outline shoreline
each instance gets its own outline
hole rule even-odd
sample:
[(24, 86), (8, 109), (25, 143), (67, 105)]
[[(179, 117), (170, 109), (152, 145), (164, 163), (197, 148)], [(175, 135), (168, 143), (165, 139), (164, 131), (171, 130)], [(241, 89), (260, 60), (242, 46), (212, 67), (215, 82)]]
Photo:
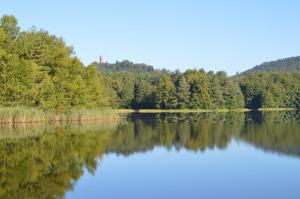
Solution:
[(110, 122), (120, 122), (122, 119), (121, 115), (114, 109), (82, 109), (72, 110), (68, 112), (57, 113), (53, 111), (47, 110), (42, 110), (38, 108), (18, 107), (0, 107), (0, 125), (6, 125), (29, 124), (47, 124), (64, 123), (72, 123), (97, 122), (101, 122), (105, 123)]
[(38, 124), (49, 124), (80, 123), (97, 122), (102, 123), (121, 122), (123, 117), (122, 114), (139, 113), (226, 113), (231, 112), (235, 113), (256, 112), (264, 112), (287, 111), (295, 111), (298, 109), (292, 108), (271, 108), (249, 109), (241, 108), (243, 109), (104, 109), (82, 110), (74, 110), (70, 113), (56, 113), (47, 111), (43, 111), (39, 109), (35, 108), (31, 108), (19, 107), (12, 108), (6, 107), (8, 108), (0, 108), (0, 126), (10, 125), (11, 126), (21, 124), (37, 125)]
[(236, 112), (263, 112), (282, 111), (295, 111), (298, 109), (292, 108), (268, 108), (250, 109), (242, 108), (240, 109), (116, 109), (116, 112), (119, 113), (217, 113)]

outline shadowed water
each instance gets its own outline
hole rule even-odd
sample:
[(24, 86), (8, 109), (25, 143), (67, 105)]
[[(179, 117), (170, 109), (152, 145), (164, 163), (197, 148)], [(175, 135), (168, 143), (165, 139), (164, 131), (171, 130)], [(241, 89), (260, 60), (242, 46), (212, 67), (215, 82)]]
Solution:
[(300, 198), (299, 184), (300, 180), (300, 122), (299, 115), (295, 112), (253, 112), (247, 113), (152, 114), (131, 114), (122, 124), (95, 124), (29, 127), (0, 128), (0, 198), (152, 198)]

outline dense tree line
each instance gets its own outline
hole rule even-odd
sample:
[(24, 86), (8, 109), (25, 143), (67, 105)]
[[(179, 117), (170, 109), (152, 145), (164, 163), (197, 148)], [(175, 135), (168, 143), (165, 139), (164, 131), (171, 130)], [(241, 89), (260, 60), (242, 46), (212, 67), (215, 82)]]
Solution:
[(245, 76), (238, 78), (241, 90), (243, 94), (245, 103), (245, 107), (254, 109), (259, 108), (300, 108), (300, 73), (276, 72), (278, 73), (258, 73)]
[(237, 83), (233, 81), (223, 72), (214, 73), (201, 70), (187, 70), (186, 72), (182, 73), (178, 71), (172, 72), (164, 72), (142, 73), (137, 74), (125, 72), (116, 72), (106, 76), (106, 81), (115, 94), (114, 96), (117, 106), (124, 108), (131, 108), (138, 109), (142, 108), (165, 109), (193, 109), (238, 108), (244, 108), (244, 103), (243, 96)]
[[(127, 61), (117, 62), (113, 64), (106, 63), (100, 64), (94, 63), (86, 67), (81, 62), (75, 55), (72, 47), (66, 45), (63, 40), (42, 30), (31, 29), (27, 31), (21, 31), (14, 16), (5, 15), (0, 19), (0, 106), (5, 107), (23, 106), (28, 107), (37, 107), (45, 109), (53, 109), (60, 112), (78, 108), (97, 108), (105, 106), (120, 108), (147, 109), (210, 109), (259, 108), (263, 107), (272, 108), (300, 108), (300, 75), (296, 73), (260, 73), (234, 77), (228, 77), (225, 72), (206, 72), (202, 70), (188, 70), (184, 72), (161, 70), (156, 70), (151, 66), (144, 64), (137, 64)], [(298, 59), (294, 58), (286, 63), (296, 63)]]
[(162, 109), (220, 109), (229, 108), (227, 109), (242, 108), (256, 109), (263, 108), (293, 108), (300, 109), (300, 73), (294, 72), (264, 72), (232, 77), (228, 77), (225, 72), (206, 72), (203, 70), (188, 70), (183, 73), (179, 72), (159, 71), (144, 73), (117, 72), (111, 73), (105, 76), (108, 87), (112, 90), (113, 96), (111, 102), (116, 106), (122, 108), (130, 108), (139, 109), (143, 108)]
[(153, 66), (141, 63), (141, 64), (134, 63), (130, 61), (126, 60), (122, 60), (124, 61), (117, 61), (114, 63), (94, 63), (100, 71), (105, 73), (118, 72), (132, 72), (136, 73), (149, 72), (153, 72), (155, 71), (153, 67)]
[(6, 15), (1, 18), (0, 33), (0, 106), (26, 106), (41, 107), (47, 109), (54, 109), (58, 111), (64, 111), (76, 107), (97, 107), (109, 105), (109, 100), (105, 86), (102, 78), (95, 67), (91, 66), (86, 68), (74, 54), (73, 48), (66, 45), (63, 40), (42, 30), (37, 30), (34, 28), (28, 31), (20, 31), (15, 17)]

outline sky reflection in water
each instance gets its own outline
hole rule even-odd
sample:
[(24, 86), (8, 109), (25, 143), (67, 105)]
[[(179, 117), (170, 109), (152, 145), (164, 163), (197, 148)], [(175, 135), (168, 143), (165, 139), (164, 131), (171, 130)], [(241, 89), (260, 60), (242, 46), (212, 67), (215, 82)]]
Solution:
[(300, 126), (298, 113), (281, 113), (245, 113), (233, 114), (229, 113), (215, 114), (134, 114), (129, 116), (126, 123), (118, 125), (91, 125), (35, 128), (29, 131), (24, 129), (17, 129), (9, 133), (4, 128), (0, 138), (1, 154), (0, 158), (1, 170), (1, 182), (0, 198), (109, 198), (300, 198), (299, 186), (300, 176)]

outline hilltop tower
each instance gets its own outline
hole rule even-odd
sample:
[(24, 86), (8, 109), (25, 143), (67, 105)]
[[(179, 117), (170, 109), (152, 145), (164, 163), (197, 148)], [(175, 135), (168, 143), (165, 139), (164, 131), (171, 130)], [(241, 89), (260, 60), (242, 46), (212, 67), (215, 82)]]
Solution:
[(104, 64), (104, 60), (103, 56), (100, 56), (99, 63), (100, 64)]

